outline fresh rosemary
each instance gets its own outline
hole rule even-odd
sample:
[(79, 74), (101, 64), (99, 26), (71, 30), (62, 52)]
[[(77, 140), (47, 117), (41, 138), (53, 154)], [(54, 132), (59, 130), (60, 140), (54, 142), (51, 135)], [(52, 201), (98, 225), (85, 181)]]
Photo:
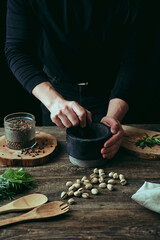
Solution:
[(5, 200), (10, 200), (14, 199), (15, 195), (19, 193), (21, 193), (30, 189), (32, 189), (36, 186), (33, 183), (34, 179), (35, 180), (30, 174), (26, 172), (21, 168), (19, 170), (9, 169), (6, 171), (1, 175), (0, 176), (0, 202), (2, 202)]
[(160, 136), (160, 134), (152, 135), (154, 136), (149, 137), (148, 134), (145, 133), (146, 137), (143, 138), (138, 140), (136, 143), (136, 146), (138, 146), (142, 148), (143, 149), (146, 147), (150, 147), (150, 148), (155, 145), (155, 144), (160, 145), (160, 138), (156, 138), (159, 136)]

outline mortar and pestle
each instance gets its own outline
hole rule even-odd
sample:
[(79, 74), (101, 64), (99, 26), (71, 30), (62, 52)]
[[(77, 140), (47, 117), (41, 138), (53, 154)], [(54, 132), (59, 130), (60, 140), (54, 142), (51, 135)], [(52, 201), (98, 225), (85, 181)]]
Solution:
[(87, 124), (85, 128), (81, 128), (80, 126), (68, 128), (66, 131), (66, 146), (69, 157), (71, 163), (77, 166), (86, 168), (89, 167), (97, 167), (102, 166), (106, 164), (107, 160), (102, 157), (101, 150), (102, 149), (104, 144), (112, 135), (112, 134), (109, 127), (102, 123), (96, 123), (94, 122), (90, 124)]

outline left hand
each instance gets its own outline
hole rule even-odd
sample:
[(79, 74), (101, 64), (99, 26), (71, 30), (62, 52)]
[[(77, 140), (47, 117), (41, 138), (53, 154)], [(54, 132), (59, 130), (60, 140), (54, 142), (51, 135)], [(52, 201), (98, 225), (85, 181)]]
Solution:
[(110, 159), (114, 157), (114, 156), (118, 151), (122, 142), (123, 138), (124, 132), (121, 125), (119, 121), (113, 118), (109, 117), (103, 117), (101, 120), (102, 123), (108, 126), (110, 126), (113, 136), (108, 140), (104, 143), (104, 147), (101, 149), (101, 153), (104, 159), (105, 158)]

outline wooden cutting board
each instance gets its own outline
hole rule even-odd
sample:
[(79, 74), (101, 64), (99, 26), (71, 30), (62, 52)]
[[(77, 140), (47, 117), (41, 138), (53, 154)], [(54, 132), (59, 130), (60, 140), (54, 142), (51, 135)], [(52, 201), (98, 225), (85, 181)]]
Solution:
[(18, 166), (32, 166), (39, 165), (43, 164), (49, 160), (49, 158), (57, 148), (57, 142), (56, 138), (52, 135), (42, 132), (36, 132), (36, 141), (37, 143), (35, 147), (31, 148), (28, 152), (20, 150), (13, 150), (6, 147), (5, 136), (0, 137), (0, 163), (4, 165), (11, 166), (9, 165)]
[(137, 140), (144, 137), (146, 132), (149, 136), (152, 136), (156, 134), (160, 134), (160, 132), (153, 131), (139, 128), (134, 127), (130, 126), (122, 125), (124, 132), (124, 139), (121, 145), (122, 147), (126, 149), (133, 154), (140, 158), (149, 159), (155, 159), (160, 158), (160, 145), (154, 145), (151, 149), (150, 147), (146, 147), (143, 149), (137, 146), (136, 145)]

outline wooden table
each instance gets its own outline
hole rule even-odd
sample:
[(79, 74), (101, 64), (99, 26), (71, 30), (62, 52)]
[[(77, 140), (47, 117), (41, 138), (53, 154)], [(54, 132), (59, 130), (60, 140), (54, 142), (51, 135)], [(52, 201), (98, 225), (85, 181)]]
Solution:
[[(61, 240), (82, 239), (107, 240), (111, 239), (115, 240), (142, 240), (160, 240), (160, 215), (141, 206), (131, 199), (131, 196), (142, 186), (145, 181), (160, 183), (160, 160), (149, 160), (139, 159), (133, 156), (121, 149), (114, 159), (110, 160), (104, 169), (106, 173), (113, 171), (119, 173), (123, 173), (126, 177), (128, 181), (128, 186), (122, 186), (117, 183), (115, 191), (110, 191), (106, 189), (100, 191), (100, 195), (92, 195), (90, 199), (76, 198), (76, 205), (70, 205), (70, 211), (64, 215), (57, 217), (45, 220), (26, 222), (10, 225), (0, 228), (0, 240), (41, 240), (56, 239)], [(57, 138), (59, 146), (59, 150), (55, 156), (50, 161), (44, 165), (32, 167), (26, 167), (23, 169), (33, 175), (36, 179), (37, 187), (27, 193), (42, 193), (48, 196), (49, 201), (60, 200), (60, 195), (63, 190), (66, 190), (65, 183), (69, 180), (75, 180), (91, 174), (93, 169), (85, 169), (76, 167), (69, 162), (65, 147), (65, 130), (54, 127), (37, 127), (37, 130), (52, 134)], [(22, 213), (7, 213), (0, 216), (0, 220), (3, 219), (16, 216)], [(160, 129), (160, 125), (140, 125), (143, 127), (154, 130)], [(9, 168), (2, 165), (0, 167), (0, 175)], [(0, 135), (4, 135), (4, 129), (0, 128)], [(22, 196), (20, 195), (15, 198)]]

